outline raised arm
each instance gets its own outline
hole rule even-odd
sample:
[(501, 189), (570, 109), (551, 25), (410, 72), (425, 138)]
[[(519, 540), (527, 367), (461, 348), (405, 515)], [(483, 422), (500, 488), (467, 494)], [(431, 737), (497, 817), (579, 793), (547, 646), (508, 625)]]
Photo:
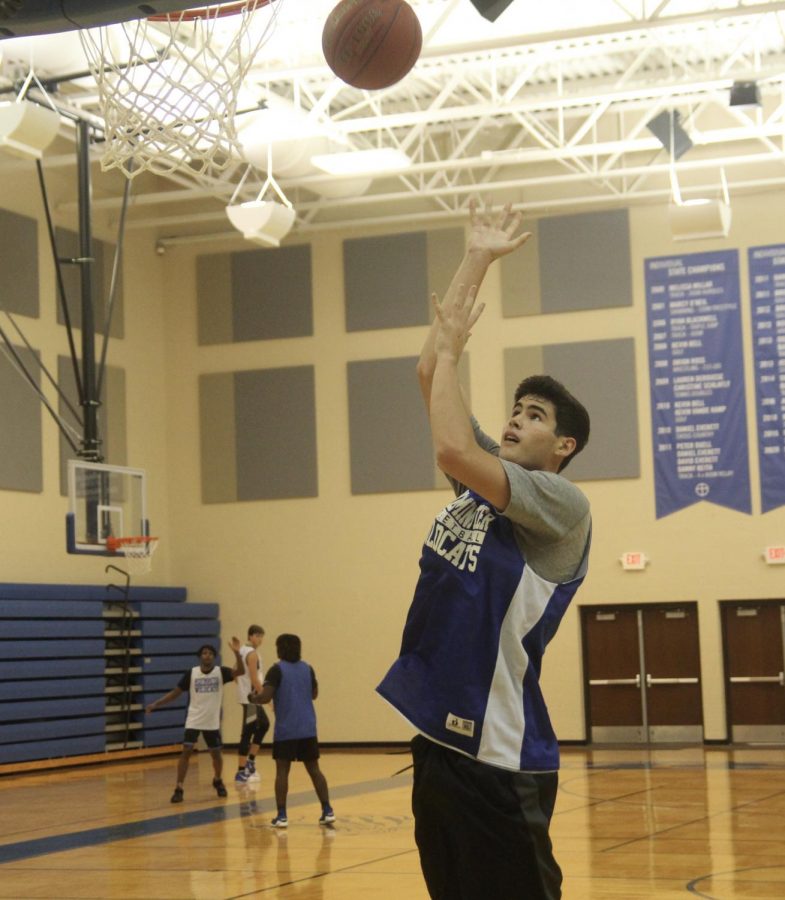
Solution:
[(229, 645), (235, 656), (235, 664), (232, 673), (233, 679), (236, 679), (243, 674), (244, 670), (243, 661), (240, 652), (242, 645), (241, 641), (234, 635), (229, 641)]
[(469, 413), (463, 401), (458, 378), (458, 363), (472, 329), (482, 311), (483, 306), (475, 307), (476, 288), (460, 285), (456, 293), (440, 304), (434, 300), (434, 306), (439, 325), (434, 344), (435, 364), (431, 390), (430, 419), (432, 441), (438, 467), (456, 481), (475, 491), (499, 509), (505, 509), (510, 499), (509, 483), (499, 458), (481, 447), (476, 440)]
[[(490, 264), (494, 260), (511, 252), (521, 246), (531, 235), (526, 232), (514, 237), (523, 216), (520, 212), (512, 213), (509, 203), (498, 213), (478, 213), (475, 202), (470, 201), (471, 229), (463, 258), (444, 297), (444, 303), (449, 303), (458, 291), (460, 285), (469, 286), (474, 285), (478, 291)], [(417, 373), (426, 408), (430, 406), (431, 388), (436, 362), (435, 344), (439, 326), (438, 317), (435, 317), (423, 346), (417, 367)]]

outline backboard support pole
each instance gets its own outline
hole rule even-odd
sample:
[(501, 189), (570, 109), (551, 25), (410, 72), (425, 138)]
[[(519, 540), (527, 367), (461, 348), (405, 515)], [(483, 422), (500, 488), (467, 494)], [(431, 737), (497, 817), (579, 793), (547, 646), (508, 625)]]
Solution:
[(77, 124), (78, 132), (77, 151), (78, 163), (80, 268), (81, 286), (82, 375), (83, 387), (83, 445), (79, 454), (81, 458), (94, 462), (103, 462), (98, 425), (98, 412), (100, 401), (97, 392), (95, 341), (95, 321), (93, 297), (93, 245), (91, 227), (91, 187), (89, 149), (90, 137), (90, 125), (81, 119)]

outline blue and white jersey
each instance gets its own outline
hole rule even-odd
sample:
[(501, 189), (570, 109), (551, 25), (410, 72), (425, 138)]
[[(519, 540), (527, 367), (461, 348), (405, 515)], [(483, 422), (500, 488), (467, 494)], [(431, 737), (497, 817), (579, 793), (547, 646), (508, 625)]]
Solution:
[(280, 660), (272, 666), (265, 677), (265, 685), (272, 685), (275, 689), (273, 701), (275, 714), (274, 742), (317, 737), (317, 723), (313, 698), (317, 683), (314, 671), (310, 665), (304, 661), (290, 662)]
[(539, 684), (543, 653), (587, 571), (588, 543), (574, 579), (561, 584), (541, 578), (528, 566), (515, 535), (513, 523), (474, 492), (466, 491), (440, 512), (426, 540), (420, 562), (421, 573), (405, 625), (399, 657), (377, 689), (422, 735), (490, 765), (510, 770), (549, 771), (559, 768), (559, 750)]

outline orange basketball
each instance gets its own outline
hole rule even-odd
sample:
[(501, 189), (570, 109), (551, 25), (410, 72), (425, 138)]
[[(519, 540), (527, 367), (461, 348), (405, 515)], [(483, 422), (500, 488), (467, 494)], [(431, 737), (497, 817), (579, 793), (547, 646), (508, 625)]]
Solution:
[(322, 33), (322, 48), (328, 65), (336, 75), (351, 86), (364, 89), (378, 89), (387, 87), (399, 81), (411, 70), (419, 55), (422, 45), (421, 27), (413, 8), (404, 0), (341, 0), (328, 17)]

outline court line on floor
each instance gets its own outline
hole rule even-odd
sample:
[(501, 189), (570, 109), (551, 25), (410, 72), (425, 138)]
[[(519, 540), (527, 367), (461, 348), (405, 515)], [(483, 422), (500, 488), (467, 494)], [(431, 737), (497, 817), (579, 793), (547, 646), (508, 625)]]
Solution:
[[(0, 865), (40, 856), (140, 837), (150, 836), (180, 829), (200, 826), (274, 811), (274, 802), (272, 797), (258, 802), (252, 811), (246, 799), (197, 810), (124, 823), (87, 829), (7, 844), (0, 845)], [(411, 777), (403, 776), (394, 784), (390, 777), (330, 788), (331, 800), (338, 800), (363, 794), (411, 786)], [(296, 807), (315, 802), (312, 790), (289, 794), (288, 807)]]
[(278, 891), (284, 888), (333, 875), (365, 867), (365, 866), (418, 852), (415, 848), (403, 851), (399, 851), (380, 857), (349, 865), (339, 868), (313, 874), (272, 885), (228, 898), (228, 900), (239, 900), (272, 891)]

